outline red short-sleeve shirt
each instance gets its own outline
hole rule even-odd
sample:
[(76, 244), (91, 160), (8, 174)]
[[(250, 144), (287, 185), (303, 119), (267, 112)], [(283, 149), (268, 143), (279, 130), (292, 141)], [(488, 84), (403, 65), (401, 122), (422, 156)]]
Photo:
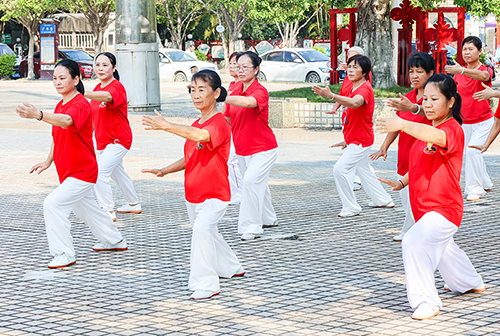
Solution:
[(124, 146), (129, 151), (132, 143), (132, 133), (128, 118), (127, 109), (127, 97), (125, 87), (116, 79), (103, 88), (100, 83), (94, 88), (94, 92), (101, 91), (106, 91), (110, 93), (114, 102), (100, 102), (92, 100), (90, 103), (92, 108), (94, 129), (95, 129), (95, 136), (98, 150), (104, 150), (108, 144), (114, 144), (118, 143)]
[(482, 83), (491, 87), (491, 81), (493, 70), (482, 63), (477, 70), (486, 71), (490, 74), (490, 80), (485, 82), (473, 79), (463, 74), (455, 74), (454, 79), (457, 85), (458, 92), (461, 96), (462, 102), (462, 106), (461, 110), (464, 124), (475, 124), (489, 119), (492, 117), (492, 113), (489, 100), (480, 101), (473, 99), (473, 93), (484, 90)]
[(464, 133), (462, 127), (455, 119), (451, 119), (436, 127), (446, 133), (446, 138), (447, 148), (443, 148), (417, 139), (410, 155), (409, 184), (410, 186), (410, 200), (415, 221), (417, 221), (426, 213), (433, 211), (439, 213), (456, 225), (460, 226), (463, 214), (463, 199), (460, 184), (460, 177), (463, 159), (464, 141)]
[(210, 135), (210, 142), (198, 143), (187, 139), (184, 147), (185, 163), (185, 190), (186, 200), (191, 203), (201, 203), (208, 199), (217, 199), (227, 202), (231, 200), (230, 187), (228, 177), (228, 168), (227, 163), (229, 155), (231, 133), (229, 124), (225, 118), (221, 113), (217, 113), (202, 124), (199, 123), (200, 119), (196, 120), (192, 125), (194, 127), (207, 130)]
[(236, 154), (243, 156), (247, 156), (273, 149), (278, 147), (276, 139), (274, 134), (268, 123), (269, 113), (269, 95), (266, 89), (256, 80), (243, 92), (243, 82), (236, 82), (231, 95), (238, 96), (254, 97), (257, 101), (258, 106), (253, 108), (248, 108), (227, 104), (224, 115), (231, 118), (231, 127)]
[(363, 105), (355, 109), (347, 108), (342, 120), (344, 139), (347, 144), (353, 144), (360, 145), (363, 147), (367, 147), (372, 145), (374, 141), (373, 122), (373, 113), (375, 104), (373, 90), (369, 82), (366, 81), (352, 92), (348, 92), (347, 97), (352, 98), (358, 95), (362, 95), (365, 101)]
[(54, 142), (54, 160), (59, 178), (61, 184), (67, 177), (72, 177), (90, 183), (96, 183), (98, 174), (98, 169), (92, 137), (92, 116), (90, 104), (80, 93), (64, 105), (62, 99), (57, 105), (54, 112), (56, 114), (65, 114), (72, 117), (74, 124), (66, 128), (58, 126), (52, 126), (52, 134)]
[[(399, 175), (404, 176), (408, 172), (409, 166), (409, 158), (411, 150), (417, 139), (403, 132), (399, 132), (398, 152), (398, 156), (397, 171)], [(414, 122), (425, 124), (432, 125), (432, 121), (431, 121), (424, 116), (419, 115), (415, 115), (408, 111), (396, 111), (397, 115), (403, 119)], [(417, 91), (416, 89), (409, 92), (405, 95), (410, 101), (415, 104), (422, 105), (422, 97), (417, 103)]]

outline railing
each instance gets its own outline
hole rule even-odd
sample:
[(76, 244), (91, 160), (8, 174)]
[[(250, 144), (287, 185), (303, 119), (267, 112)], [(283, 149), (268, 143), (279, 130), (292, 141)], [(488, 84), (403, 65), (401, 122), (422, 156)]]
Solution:
[(67, 34), (61, 33), (63, 34), (59, 34), (59, 48), (75, 49), (88, 50), (94, 50), (94, 42), (93, 35), (85, 33), (75, 33)]

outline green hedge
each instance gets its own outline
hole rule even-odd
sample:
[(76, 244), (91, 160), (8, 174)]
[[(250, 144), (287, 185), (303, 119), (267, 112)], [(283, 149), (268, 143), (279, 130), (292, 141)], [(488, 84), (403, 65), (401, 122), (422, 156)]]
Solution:
[(14, 67), (16, 63), (16, 57), (13, 55), (5, 54), (1, 56), (0, 57), (0, 78), (9, 78), (11, 75), (15, 73)]

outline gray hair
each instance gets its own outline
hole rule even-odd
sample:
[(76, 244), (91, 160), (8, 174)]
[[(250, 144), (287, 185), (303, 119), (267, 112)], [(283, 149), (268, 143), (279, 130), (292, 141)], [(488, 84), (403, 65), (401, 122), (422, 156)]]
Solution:
[(361, 55), (365, 55), (364, 52), (364, 51), (361, 47), (355, 46), (353, 47), (352, 47), (348, 50), (348, 54), (352, 51), (356, 52)]

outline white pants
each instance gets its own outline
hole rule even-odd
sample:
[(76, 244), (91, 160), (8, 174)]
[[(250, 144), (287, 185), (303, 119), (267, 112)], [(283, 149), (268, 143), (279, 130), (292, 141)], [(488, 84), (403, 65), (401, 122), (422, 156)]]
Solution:
[(466, 254), (454, 243), (453, 235), (457, 230), (457, 226), (437, 212), (428, 212), (405, 234), (402, 243), (402, 249), (408, 299), (412, 308), (416, 308), (421, 303), (426, 302), (432, 305), (442, 307), (442, 303), (439, 297), (435, 286), (434, 273), (437, 267), (443, 279), (452, 291), (463, 293), (479, 285), (482, 281), (481, 276), (477, 273)]
[(192, 290), (203, 290), (216, 292), (219, 291), (219, 277), (231, 278), (238, 271), (241, 266), (235, 254), (218, 231), (217, 226), (218, 222), (223, 216), (226, 210), (228, 203), (215, 199), (208, 199), (202, 203), (194, 204), (186, 201), (187, 208), (190, 221), (193, 230), (191, 244), (189, 287)]
[(379, 206), (389, 203), (392, 199), (382, 186), (381, 182), (377, 178), (370, 168), (368, 154), (372, 146), (369, 146), (364, 148), (360, 145), (350, 144), (346, 148), (344, 152), (335, 165), (333, 169), (334, 177), (338, 192), (341, 199), (343, 212), (360, 212), (361, 208), (357, 202), (353, 189), (354, 177), (355, 172), (359, 176), (363, 188), (373, 202)]
[(75, 252), (73, 246), (73, 239), (70, 232), (71, 224), (68, 218), (72, 211), (89, 226), (94, 236), (103, 244), (115, 244), (122, 240), (122, 236), (109, 216), (97, 203), (92, 192), (94, 184), (86, 182), (71, 177), (67, 177), (65, 181), (49, 194), (44, 201), (44, 216), (50, 253), (54, 256), (63, 253), (71, 257), (75, 257)]
[(230, 203), (239, 203), (241, 199), (242, 183), (242, 179), (240, 169), (238, 163), (238, 159), (235, 151), (233, 142), (231, 140), (230, 155), (229, 153), (228, 166), (230, 187), (231, 195), (231, 199)]
[(108, 144), (97, 159), (99, 172), (98, 179), (95, 188), (96, 196), (99, 204), (105, 211), (112, 211), (114, 208), (114, 204), (112, 190), (109, 180), (110, 177), (116, 182), (128, 203), (133, 204), (139, 203), (139, 200), (135, 191), (132, 181), (124, 169), (123, 164), (123, 158), (128, 152), (128, 150), (120, 144)]
[[(405, 213), (405, 218), (401, 232), (402, 235), (405, 235), (409, 230), (415, 223), (414, 217), (412, 211), (410, 200), (410, 193), (409, 191), (410, 187), (409, 185), (399, 191), (403, 209), (404, 209)], [(402, 178), (402, 176), (399, 177)]]
[(483, 145), (486, 141), (494, 121), (492, 118), (482, 122), (474, 124), (462, 124), (465, 136), (464, 158), (465, 160), (465, 194), (475, 193), (476, 194), (481, 195), (485, 194), (485, 189), (491, 189), (493, 185), (487, 172), (483, 156), (478, 149), (467, 147), (473, 145)]
[(259, 234), (263, 232), (263, 225), (273, 224), (277, 219), (271, 200), (271, 194), (267, 183), (271, 169), (277, 158), (277, 148), (271, 150), (262, 152), (248, 156), (238, 156), (239, 164), (243, 177), (243, 185), (239, 216), (238, 230), (239, 234), (251, 233), (252, 234)]

